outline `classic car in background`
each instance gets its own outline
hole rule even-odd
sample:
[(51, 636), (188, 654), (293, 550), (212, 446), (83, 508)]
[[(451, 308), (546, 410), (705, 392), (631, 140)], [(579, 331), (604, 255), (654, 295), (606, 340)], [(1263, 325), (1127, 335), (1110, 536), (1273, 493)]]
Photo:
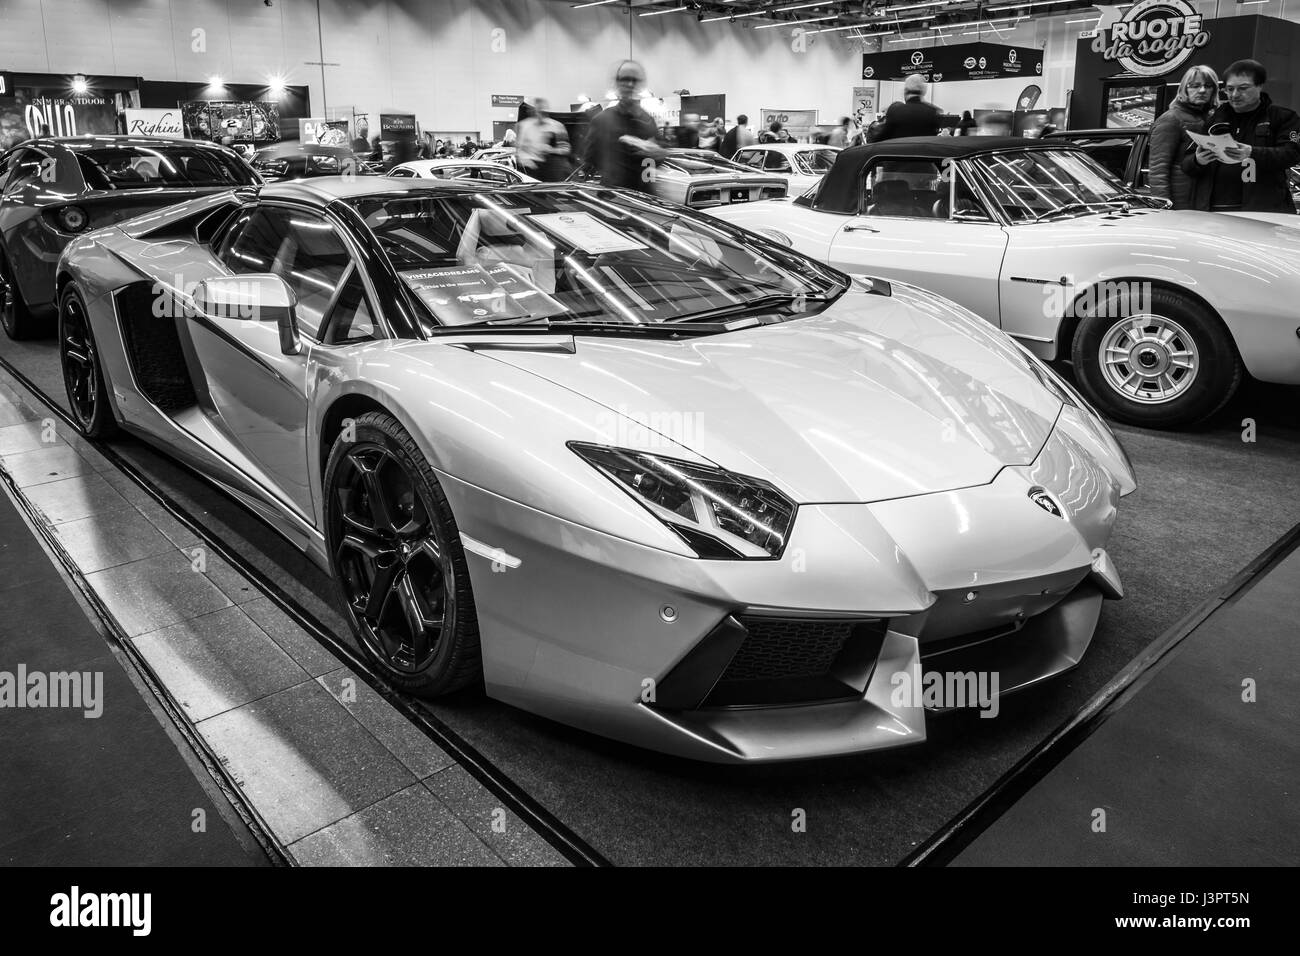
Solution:
[(716, 215), (775, 239), (844, 271), (905, 280), (950, 297), (1017, 338), (1044, 359), (1070, 359), (1087, 397), (1120, 420), (1153, 428), (1186, 424), (1206, 418), (1228, 402), (1246, 372), (1266, 382), (1300, 385), (1300, 347), (1294, 303), (1300, 300), (1300, 218), (1245, 216), (1171, 210), (1128, 189), (1082, 150), (1047, 139), (925, 137), (900, 139), (844, 150), (815, 193), (790, 201), (716, 210)]
[(447, 179), (465, 180), (502, 185), (511, 185), (523, 182), (538, 181), (512, 167), (490, 161), (479, 161), (464, 159), (414, 160), (395, 167), (386, 175), (398, 178)]
[(840, 148), (823, 145), (794, 143), (796, 144), (759, 144), (739, 149), (732, 158), (733, 162), (772, 175), (785, 176), (790, 196), (801, 194), (817, 184), (831, 167)]
[(855, 280), (769, 240), (648, 196), (564, 185), (484, 187), (461, 180), (315, 178), (195, 200), (89, 237), (67, 250), (59, 267), (61, 357), (71, 409), (85, 436), (102, 439), (121, 426), (191, 463), (256, 509), (332, 574), (358, 642), (393, 686), (430, 697), (481, 683), (492, 697), (597, 733), (679, 755), (718, 762), (773, 761), (915, 744), (927, 733), (922, 694), (896, 699), (898, 676), (920, 682), (921, 669), (995, 671), (1003, 694), (1073, 668), (1090, 645), (1103, 601), (1123, 592), (1105, 547), (1133, 473), (1109, 429), (1051, 369), (963, 308), (913, 286)]
[(250, 163), (265, 182), (277, 182), (350, 173), (354, 175), (377, 175), (383, 173), (383, 164), (361, 159), (350, 148), (286, 141), (258, 150)]
[[(663, 199), (698, 209), (786, 197), (788, 189), (784, 177), (759, 173), (753, 169), (722, 158), (719, 154), (708, 150), (669, 149), (666, 157), (653, 165), (653, 187), (656, 195)], [(570, 177), (570, 182), (590, 182), (596, 179), (596, 169), (584, 162), (579, 163)]]
[(471, 160), (496, 163), (513, 169), (517, 169), (516, 152), (514, 147), (493, 146), (484, 148), (476, 151), (470, 156)]
[(205, 142), (156, 138), (96, 135), (73, 138), (42, 138), (26, 141), (0, 155), (0, 324), (11, 339), (31, 338), (52, 331), (56, 292), (54, 282), (55, 266), (65, 246), (79, 235), (197, 196), (260, 182), (253, 170), (228, 148)]

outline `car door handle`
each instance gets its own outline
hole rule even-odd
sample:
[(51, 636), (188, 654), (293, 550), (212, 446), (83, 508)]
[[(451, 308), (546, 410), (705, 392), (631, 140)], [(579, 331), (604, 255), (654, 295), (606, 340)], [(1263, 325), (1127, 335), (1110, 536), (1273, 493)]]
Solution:
[(849, 223), (844, 226), (842, 231), (848, 232), (863, 231), (874, 233), (879, 233), (880, 230), (870, 225)]

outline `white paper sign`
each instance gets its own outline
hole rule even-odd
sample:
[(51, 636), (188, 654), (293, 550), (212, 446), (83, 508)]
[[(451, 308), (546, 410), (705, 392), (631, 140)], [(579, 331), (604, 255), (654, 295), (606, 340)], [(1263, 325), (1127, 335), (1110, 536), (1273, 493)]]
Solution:
[(1188, 135), (1196, 145), (1211, 150), (1220, 162), (1228, 164), (1239, 164), (1242, 160), (1238, 158), (1229, 158), (1224, 150), (1244, 145), (1239, 143), (1231, 136), (1227, 134), (1213, 135), (1206, 135), (1188, 131)]
[(183, 139), (185, 135), (179, 110), (149, 109), (125, 109), (123, 113), (126, 125), (126, 131), (128, 135)]
[(529, 215), (528, 219), (569, 244), (587, 253), (596, 254), (643, 249), (645, 245), (621, 233), (585, 212), (567, 212)]

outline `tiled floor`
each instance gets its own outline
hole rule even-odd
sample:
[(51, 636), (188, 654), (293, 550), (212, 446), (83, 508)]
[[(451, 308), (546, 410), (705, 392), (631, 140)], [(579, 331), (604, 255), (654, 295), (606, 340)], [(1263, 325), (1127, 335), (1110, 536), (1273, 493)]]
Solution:
[(308, 865), (564, 865), (566, 860), (424, 734), (152, 498), (0, 371), (0, 465), (47, 523), (108, 610), (270, 828), (297, 862)]

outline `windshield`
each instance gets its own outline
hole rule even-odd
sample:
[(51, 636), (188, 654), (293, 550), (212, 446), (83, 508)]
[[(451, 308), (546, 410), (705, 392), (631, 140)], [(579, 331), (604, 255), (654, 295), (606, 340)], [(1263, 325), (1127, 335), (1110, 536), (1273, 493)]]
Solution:
[(831, 269), (709, 217), (647, 199), (607, 190), (549, 188), (516, 192), (476, 192), (449, 196), (423, 193), (360, 197), (350, 200), (401, 277), (442, 326), (604, 323), (642, 326), (673, 322), (698, 315), (744, 311), (762, 301), (783, 300), (802, 312), (802, 303), (840, 293), (845, 278)]
[(836, 158), (837, 150), (831, 149), (821, 149), (798, 152), (794, 154), (794, 160), (801, 173), (811, 175), (822, 175), (832, 167)]
[(231, 187), (256, 184), (258, 180), (250, 168), (236, 156), (222, 150), (198, 147), (186, 144), (169, 145), (162, 143), (156, 146), (117, 146), (76, 150), (75, 155), (88, 187), (95, 190), (165, 187)]
[(1082, 153), (1065, 150), (1025, 150), (977, 157), (971, 162), (985, 173), (993, 197), (1011, 222), (1033, 221), (1056, 214), (1084, 214), (1124, 204), (1127, 194), (1124, 186), (1094, 160)]

